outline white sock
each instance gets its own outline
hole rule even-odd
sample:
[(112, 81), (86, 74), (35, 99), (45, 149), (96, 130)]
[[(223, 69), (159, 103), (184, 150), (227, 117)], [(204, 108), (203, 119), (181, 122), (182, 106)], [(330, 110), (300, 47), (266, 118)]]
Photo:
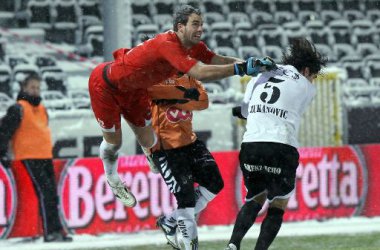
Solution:
[(177, 222), (178, 228), (181, 233), (183, 242), (186, 250), (192, 250), (191, 243), (193, 239), (197, 238), (197, 225), (195, 219), (194, 212), (194, 208), (183, 208), (185, 209), (180, 208), (182, 209), (177, 209)]
[(173, 211), (170, 215), (166, 216), (166, 220), (167, 224), (169, 224), (171, 226), (175, 226), (177, 223), (177, 209)]
[(106, 177), (111, 186), (116, 186), (119, 182), (120, 184), (121, 180), (117, 172), (118, 164), (118, 150), (120, 149), (120, 145), (111, 144), (107, 142), (103, 139), (99, 149), (99, 155), (102, 160), (105, 172)]
[(199, 186), (195, 188), (195, 192), (198, 193), (194, 210), (195, 214), (199, 214), (207, 205), (210, 201), (216, 197), (216, 195), (211, 192), (204, 187), (203, 186)]
[[(210, 201), (216, 197), (216, 195), (206, 189), (206, 188), (202, 186), (198, 186), (195, 188), (196, 198), (196, 202), (194, 210), (195, 215), (199, 214), (207, 205)], [(170, 215), (166, 216), (166, 221), (170, 226), (174, 226), (176, 224), (177, 216), (177, 210), (174, 210)]]

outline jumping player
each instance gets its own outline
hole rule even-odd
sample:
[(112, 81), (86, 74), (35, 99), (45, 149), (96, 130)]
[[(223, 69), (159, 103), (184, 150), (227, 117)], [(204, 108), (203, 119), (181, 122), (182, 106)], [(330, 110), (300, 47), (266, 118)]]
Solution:
[[(92, 108), (96, 119), (101, 127), (104, 139), (100, 146), (100, 157), (103, 163), (107, 180), (114, 193), (125, 205), (131, 207), (136, 205), (136, 199), (121, 180), (117, 172), (118, 151), (122, 143), (122, 132), (120, 128), (120, 116), (122, 115), (132, 129), (139, 143), (146, 148), (151, 148), (156, 144), (157, 138), (151, 126), (151, 120), (150, 99), (147, 93), (147, 88), (163, 81), (180, 71), (200, 80), (215, 80), (234, 75), (256, 75), (260, 72), (276, 67), (274, 63), (270, 58), (257, 59), (252, 57), (244, 61), (234, 58), (217, 55), (208, 49), (206, 45), (200, 40), (203, 30), (203, 23), (200, 11), (190, 6), (184, 5), (175, 14), (173, 25), (174, 30), (159, 34), (152, 38), (131, 49), (118, 49), (113, 53), (114, 61), (100, 64), (92, 72), (89, 79), (89, 90)], [(184, 98), (197, 99), (197, 93), (180, 88), (175, 96), (181, 94)], [(168, 100), (172, 97), (165, 94)]]

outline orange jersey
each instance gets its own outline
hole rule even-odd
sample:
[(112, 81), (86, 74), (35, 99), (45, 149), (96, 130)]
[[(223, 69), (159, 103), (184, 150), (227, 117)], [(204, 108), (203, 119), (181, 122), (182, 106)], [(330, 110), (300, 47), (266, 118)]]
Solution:
[(12, 138), (12, 142), (14, 158), (15, 160), (36, 159), (49, 159), (53, 157), (52, 152), (52, 145), (51, 132), (48, 126), (48, 117), (44, 106), (41, 104), (36, 107), (32, 106), (31, 104), (24, 100), (19, 100), (18, 103), (23, 107), (23, 113), (21, 123), (19, 127), (16, 131)]
[(183, 99), (183, 92), (174, 87), (180, 85), (186, 88), (197, 88), (200, 94), (198, 101), (192, 100), (184, 104), (166, 105), (160, 105), (152, 104), (152, 124), (158, 136), (158, 142), (152, 150), (152, 152), (163, 149), (170, 149), (182, 147), (190, 144), (196, 140), (196, 136), (193, 130), (192, 125), (193, 110), (202, 110), (208, 108), (208, 96), (205, 89), (199, 81), (186, 75), (179, 78), (171, 78), (157, 85), (152, 86), (148, 90), (149, 95), (154, 99)]

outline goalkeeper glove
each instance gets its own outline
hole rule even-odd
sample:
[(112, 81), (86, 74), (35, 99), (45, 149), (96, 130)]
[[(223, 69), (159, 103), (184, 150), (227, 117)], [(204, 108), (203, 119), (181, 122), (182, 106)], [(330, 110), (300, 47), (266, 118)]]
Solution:
[(245, 75), (256, 76), (260, 73), (265, 71), (269, 71), (274, 69), (277, 68), (277, 67), (274, 61), (269, 57), (265, 57), (260, 59), (253, 57), (249, 57), (245, 62), (241, 63), (235, 63), (234, 66), (234, 74), (237, 75), (243, 76)]

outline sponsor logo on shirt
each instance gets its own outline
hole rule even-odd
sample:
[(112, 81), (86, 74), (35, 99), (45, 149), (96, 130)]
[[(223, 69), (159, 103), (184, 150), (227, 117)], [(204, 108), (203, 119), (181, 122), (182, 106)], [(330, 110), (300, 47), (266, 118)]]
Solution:
[(244, 163), (244, 165), (245, 169), (251, 172), (261, 171), (265, 171), (265, 172), (278, 175), (281, 174), (281, 168), (273, 167), (269, 167), (265, 165), (252, 165)]
[(175, 123), (181, 121), (192, 120), (193, 113), (190, 111), (188, 111), (180, 109), (173, 107), (171, 107), (166, 110), (166, 116), (169, 121), (173, 123)]

